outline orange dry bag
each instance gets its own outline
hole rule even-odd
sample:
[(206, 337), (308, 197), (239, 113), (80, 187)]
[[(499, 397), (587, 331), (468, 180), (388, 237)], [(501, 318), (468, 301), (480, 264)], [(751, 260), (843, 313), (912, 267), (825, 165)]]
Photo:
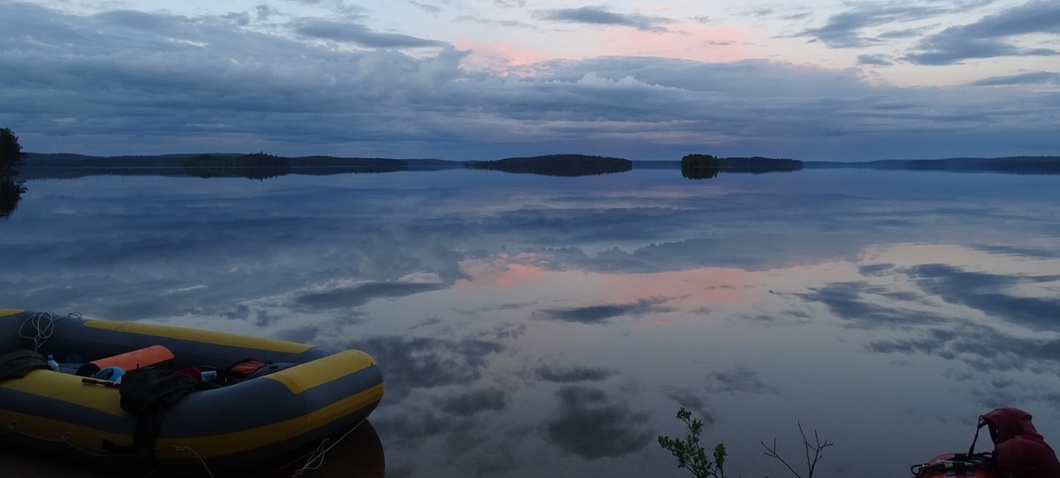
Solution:
[(156, 345), (88, 362), (80, 366), (75, 373), (80, 376), (90, 376), (107, 367), (117, 367), (126, 371), (148, 366), (157, 365), (174, 359), (174, 355), (167, 347)]

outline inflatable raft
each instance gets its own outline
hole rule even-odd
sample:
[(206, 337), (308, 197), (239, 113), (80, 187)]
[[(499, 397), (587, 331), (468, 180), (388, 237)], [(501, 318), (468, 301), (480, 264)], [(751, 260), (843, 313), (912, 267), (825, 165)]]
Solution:
[(925, 463), (912, 466), (910, 470), (914, 478), (948, 478), (959, 477), (982, 478), (997, 478), (1001, 476), (998, 472), (992, 456), (986, 453), (974, 454), (947, 453), (933, 457), (932, 459)]
[[(0, 376), (0, 440), (9, 445), (79, 456), (90, 462), (127, 467), (149, 466), (158, 471), (201, 470), (229, 470), (251, 468), (282, 454), (360, 424), (380, 402), (385, 388), (379, 367), (369, 355), (356, 350), (328, 351), (304, 344), (230, 334), (140, 323), (86, 319), (0, 308), (0, 357), (8, 362), (6, 377)], [(158, 402), (132, 404), (134, 394), (146, 395), (134, 385), (175, 379), (189, 389), (179, 394), (151, 390), (145, 393)], [(42, 357), (53, 357), (55, 362), (44, 362)], [(19, 377), (18, 364), (26, 366)]]

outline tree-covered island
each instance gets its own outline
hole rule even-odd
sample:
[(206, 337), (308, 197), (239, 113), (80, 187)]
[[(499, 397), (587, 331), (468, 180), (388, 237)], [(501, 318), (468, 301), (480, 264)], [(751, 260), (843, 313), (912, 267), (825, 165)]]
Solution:
[(629, 171), (633, 169), (632, 161), (620, 158), (574, 154), (557, 154), (532, 157), (517, 157), (488, 161), (469, 161), (465, 163), (468, 169), (474, 169), (493, 170), (513, 173), (536, 174), (554, 176), (578, 176), (608, 174)]
[(721, 163), (715, 156), (703, 154), (688, 154), (681, 158), (681, 172), (683, 177), (690, 179), (708, 179), (716, 177), (721, 169)]
[(691, 179), (708, 179), (716, 177), (720, 172), (731, 173), (749, 173), (758, 174), (772, 172), (788, 172), (801, 170), (804, 166), (800, 160), (769, 158), (759, 156), (749, 157), (738, 157), (720, 158), (705, 154), (688, 154), (681, 159), (681, 170), (684, 177)]
[(272, 155), (261, 152), (252, 154), (236, 155), (220, 155), (204, 154), (188, 158), (183, 165), (189, 174), (199, 177), (244, 177), (254, 179), (265, 179), (290, 174), (322, 175), (340, 173), (373, 173), (401, 171), (407, 169), (407, 163), (400, 160), (377, 158), (340, 158), (324, 156), (286, 157)]

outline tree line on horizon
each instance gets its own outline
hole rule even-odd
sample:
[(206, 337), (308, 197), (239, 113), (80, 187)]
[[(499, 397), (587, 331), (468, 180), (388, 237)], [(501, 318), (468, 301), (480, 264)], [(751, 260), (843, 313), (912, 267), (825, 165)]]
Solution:
[[(403, 160), (384, 158), (364, 158), (321, 156), (285, 157), (262, 152), (246, 154), (233, 153), (177, 154), (146, 156), (91, 156), (76, 154), (28, 154), (23, 151), (14, 132), (8, 128), (0, 128), (0, 199), (7, 215), (25, 189), (25, 179), (60, 177), (76, 177), (97, 174), (187, 176), (204, 177), (242, 177), (261, 180), (288, 174), (326, 175), (343, 173), (390, 172), (410, 170), (435, 170), (457, 168), (478, 169), (557, 176), (576, 176), (624, 172), (633, 169), (669, 169), (676, 161), (631, 161), (627, 159), (579, 154), (555, 154), (482, 161), (464, 161), (421, 159)], [(840, 168), (961, 172), (970, 171), (985, 171), (1002, 173), (1060, 175), (1060, 156), (1020, 156), (997, 158), (959, 158), (912, 160), (882, 160), (858, 162), (813, 161), (805, 163), (799, 160), (768, 158), (760, 156), (723, 158), (707, 154), (692, 153), (684, 156), (679, 163), (683, 176), (690, 179), (710, 179), (721, 173), (753, 173), (790, 172), (805, 169)]]
[(513, 173), (539, 174), (553, 176), (578, 176), (608, 174), (630, 171), (633, 167), (632, 161), (620, 158), (574, 154), (555, 154), (542, 156), (526, 157), (517, 157), (486, 161), (468, 161), (464, 164), (467, 169), (486, 170), (492, 170)]

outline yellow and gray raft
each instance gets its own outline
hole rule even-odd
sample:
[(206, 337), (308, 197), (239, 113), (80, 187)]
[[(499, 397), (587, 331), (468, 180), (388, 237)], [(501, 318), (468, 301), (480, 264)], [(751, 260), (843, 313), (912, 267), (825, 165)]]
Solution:
[[(286, 363), (294, 366), (231, 385), (189, 393), (169, 408), (154, 438), (153, 468), (164, 472), (199, 467), (217, 470), (250, 468), (325, 437), (358, 426), (380, 402), (384, 391), (383, 377), (373, 357), (357, 350), (329, 351), (303, 344), (224, 333), (139, 323), (95, 320), (0, 308), (0, 356), (24, 348), (61, 359), (75, 355), (86, 362), (160, 345), (172, 351), (174, 367), (223, 366), (250, 358), (267, 363)], [(87, 461), (126, 467), (136, 460), (114, 450), (132, 448), (139, 420), (121, 408), (119, 388), (95, 385), (72, 373), (37, 368), (21, 377), (0, 380), (0, 442), (15, 446), (50, 446), (68, 451), (61, 456), (80, 455)]]

